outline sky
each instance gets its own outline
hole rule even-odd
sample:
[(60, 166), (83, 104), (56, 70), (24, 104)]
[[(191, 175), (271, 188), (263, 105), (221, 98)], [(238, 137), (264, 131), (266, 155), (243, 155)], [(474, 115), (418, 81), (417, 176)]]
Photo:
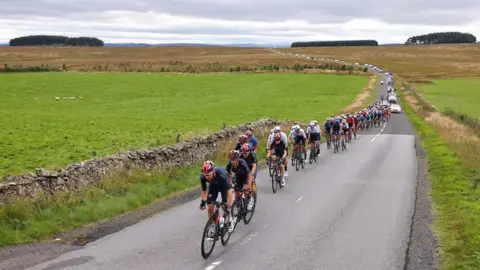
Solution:
[(108, 43), (128, 42), (141, 43), (198, 43), (221, 44), (239, 43), (276, 44), (288, 44), (295, 41), (373, 39), (381, 44), (390, 43), (403, 43), (411, 36), (434, 32), (453, 31), (468, 32), (474, 34), (480, 41), (480, 0), (343, 0), (213, 0), (0, 0), (0, 42), (7, 42), (12, 38), (20, 36), (38, 34), (97, 37)]

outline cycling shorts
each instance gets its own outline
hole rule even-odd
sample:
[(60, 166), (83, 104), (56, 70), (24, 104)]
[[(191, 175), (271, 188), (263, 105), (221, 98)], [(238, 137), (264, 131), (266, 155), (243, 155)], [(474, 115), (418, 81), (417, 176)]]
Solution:
[[(273, 154), (278, 158), (276, 159), (283, 157), (284, 152), (282, 151), (284, 150), (276, 150), (271, 154)], [(288, 156), (288, 153), (287, 154)]]
[(222, 203), (227, 203), (227, 193), (231, 188), (230, 184), (226, 183), (228, 184), (210, 184), (208, 188), (207, 203), (209, 204), (213, 204), (217, 201), (218, 193), (221, 193), (222, 201)]
[(320, 134), (318, 133), (312, 133), (311, 135), (310, 133), (309, 139), (309, 143), (313, 143), (313, 142), (321, 140), (320, 139)]
[(243, 175), (243, 174), (241, 175), (236, 175), (236, 179), (234, 189), (236, 191), (240, 191), (242, 190), (244, 185), (248, 184), (248, 175)]
[(300, 136), (299, 136), (295, 138), (295, 144), (299, 145), (301, 141), (302, 142), (304, 146), (305, 144), (305, 138)]
[(332, 135), (340, 135), (340, 130), (334, 130), (336, 129), (332, 130)]
[(349, 130), (350, 129), (343, 128), (341, 129), (345, 132), (343, 133), (347, 133)]

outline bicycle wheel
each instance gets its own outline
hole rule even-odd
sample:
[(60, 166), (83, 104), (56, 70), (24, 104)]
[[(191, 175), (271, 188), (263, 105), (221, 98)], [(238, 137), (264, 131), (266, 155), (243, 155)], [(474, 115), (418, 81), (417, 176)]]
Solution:
[(300, 157), (296, 162), (296, 167), (295, 165), (296, 171), (299, 171), (300, 165), (301, 161), (302, 163), (302, 158)]
[[(216, 243), (218, 235), (218, 225), (215, 223), (213, 218), (210, 218), (207, 223), (204, 230), (203, 235), (201, 246), (201, 251), (203, 259), (207, 259), (211, 254), (212, 253)], [(209, 235), (210, 229), (213, 225), (215, 228), (215, 232), (213, 235), (213, 241), (207, 241), (206, 239)], [(209, 249), (204, 246), (208, 243), (212, 243), (212, 247)]]
[(273, 170), (271, 162), (271, 160), (270, 160), (266, 162), (268, 163), (267, 164), (269, 169), (269, 175), (272, 176), (273, 176)]
[(273, 193), (276, 193), (277, 189), (277, 183), (276, 179), (277, 175), (277, 169), (276, 165), (274, 165), (274, 169), (273, 173), (271, 177), (272, 179), (272, 187)]
[(251, 210), (248, 210), (248, 206), (247, 202), (251, 199), (249, 197), (248, 200), (245, 201), (244, 208), (245, 214), (243, 218), (244, 222), (245, 225), (249, 224), (253, 216), (254, 211), (256, 206), (256, 201), (254, 197), (254, 202), (253, 206)]
[(301, 166), (303, 170), (305, 167), (305, 162), (307, 161), (302, 158), (301, 161)]
[[(229, 240), (232, 233), (229, 230), (229, 228), (230, 224), (224, 223), (223, 229), (222, 227), (220, 230), (221, 238), (221, 242), (223, 246), (226, 246)], [(225, 213), (223, 216), (225, 220), (227, 220), (227, 216)], [(232, 222), (232, 220), (229, 221)]]
[(316, 148), (312, 148), (310, 151), (309, 159), (309, 163), (312, 164), (313, 162), (315, 151), (314, 149)]

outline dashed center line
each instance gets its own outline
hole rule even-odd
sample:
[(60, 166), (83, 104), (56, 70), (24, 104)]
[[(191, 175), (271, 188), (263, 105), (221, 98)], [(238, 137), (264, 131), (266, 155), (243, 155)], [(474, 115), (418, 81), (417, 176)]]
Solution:
[(303, 196), (299, 197), (294, 203), (298, 203), (299, 201), (303, 199)]
[(385, 123), (381, 130), (371, 141), (372, 142), (383, 132), (385, 128), (387, 123)]
[(217, 261), (215, 262), (214, 262), (209, 266), (204, 269), (206, 270), (211, 270), (213, 269), (221, 263), (223, 261)]

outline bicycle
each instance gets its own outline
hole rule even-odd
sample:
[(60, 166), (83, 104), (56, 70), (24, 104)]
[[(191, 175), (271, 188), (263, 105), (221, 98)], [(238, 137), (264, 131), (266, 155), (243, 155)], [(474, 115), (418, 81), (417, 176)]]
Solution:
[(301, 143), (296, 145), (295, 146), (295, 150), (296, 162), (295, 167), (298, 172), (301, 166), (303, 170), (304, 166), (304, 156), (305, 154), (303, 150), (303, 144)]
[(346, 140), (345, 136), (346, 136), (348, 135), (344, 134), (341, 139), (341, 143), (342, 151), (345, 151), (346, 149)]
[(330, 134), (326, 133), (328, 134), (325, 134), (327, 146), (327, 149), (330, 149), (331, 147), (331, 138)]
[(310, 148), (309, 163), (312, 164), (314, 160), (316, 162), (317, 153), (318, 154), (320, 153), (320, 149), (318, 144), (316, 140), (315, 142), (310, 145)]
[(272, 177), (272, 187), (273, 193), (277, 193), (276, 192), (278, 189), (278, 187), (282, 188), (281, 182), (282, 178), (281, 172), (280, 165), (281, 160), (279, 159), (274, 160), (276, 161), (272, 161), (272, 169), (274, 173), (273, 174), (271, 177)]
[[(253, 216), (254, 211), (256, 206), (256, 195), (253, 196), (254, 200), (253, 205), (251, 210), (248, 210), (248, 203), (250, 199), (251, 195), (246, 194), (248, 190), (246, 189), (242, 189), (242, 194), (240, 198), (236, 198), (233, 203), (232, 206), (232, 212), (236, 213), (235, 215), (232, 213), (232, 217), (235, 216), (234, 221), (235, 221), (234, 227), (234, 231), (237, 225), (240, 221), (242, 218), (243, 220), (245, 225), (249, 224)], [(247, 216), (250, 212), (251, 214), (249, 218), (247, 218)], [(236, 210), (237, 208), (238, 206), (238, 211)]]
[(337, 153), (339, 150), (339, 137), (338, 135), (334, 135), (334, 153)]
[[(203, 258), (207, 259), (211, 254), (220, 235), (222, 245), (226, 246), (230, 238), (232, 232), (229, 231), (230, 223), (231, 225), (232, 220), (228, 220), (225, 224), (225, 222), (228, 218), (227, 212), (225, 208), (226, 204), (216, 201), (214, 205), (214, 212), (211, 218), (208, 220), (204, 230), (203, 235), (201, 246), (201, 253)], [(204, 241), (209, 238), (213, 239), (213, 244), (209, 251), (205, 248), (206, 242), (211, 242), (208, 240)], [(209, 235), (209, 230), (213, 225), (215, 229), (212, 236), (212, 234)], [(219, 210), (221, 206), (223, 210), (223, 214), (221, 217), (219, 214)]]
[(271, 160), (270, 159), (266, 159), (267, 165), (269, 169), (269, 174), (272, 178), (273, 174), (273, 171), (270, 169), (272, 168), (271, 164)]

